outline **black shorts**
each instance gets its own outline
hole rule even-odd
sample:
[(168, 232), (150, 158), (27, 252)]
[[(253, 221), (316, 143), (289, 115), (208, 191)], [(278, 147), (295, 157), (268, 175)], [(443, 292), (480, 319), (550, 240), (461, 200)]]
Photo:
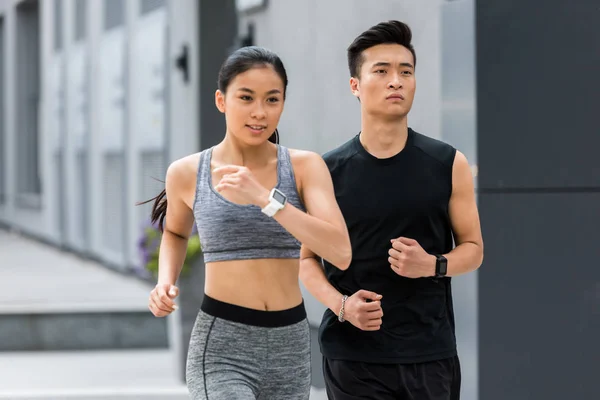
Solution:
[(323, 368), (328, 400), (363, 400), (367, 399), (376, 400), (456, 400), (460, 399), (461, 374), (458, 356), (452, 358), (436, 361), (411, 364), (377, 364), (327, 359), (323, 357)]

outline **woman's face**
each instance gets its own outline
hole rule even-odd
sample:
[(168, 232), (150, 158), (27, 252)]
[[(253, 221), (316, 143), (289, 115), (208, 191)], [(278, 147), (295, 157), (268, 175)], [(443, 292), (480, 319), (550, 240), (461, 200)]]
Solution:
[(216, 94), (216, 104), (218, 109), (225, 114), (228, 132), (241, 142), (250, 145), (258, 145), (268, 140), (277, 127), (284, 105), (284, 85), (282, 79), (270, 65), (261, 65), (239, 74), (232, 80), (224, 93), (218, 90)]

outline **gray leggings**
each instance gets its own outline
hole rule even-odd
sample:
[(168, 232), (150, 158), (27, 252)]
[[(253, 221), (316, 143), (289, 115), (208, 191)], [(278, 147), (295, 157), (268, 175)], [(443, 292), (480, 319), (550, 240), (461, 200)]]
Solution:
[(309, 398), (310, 388), (310, 334), (304, 303), (289, 310), (277, 311), (262, 311), (245, 308), (215, 300), (205, 295), (203, 302), (192, 332), (187, 359), (186, 379), (192, 400), (303, 400)]

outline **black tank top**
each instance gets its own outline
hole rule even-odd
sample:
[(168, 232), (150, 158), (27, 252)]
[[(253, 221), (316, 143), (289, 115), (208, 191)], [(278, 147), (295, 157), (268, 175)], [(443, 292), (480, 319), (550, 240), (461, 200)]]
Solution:
[(383, 322), (380, 331), (362, 331), (347, 322), (340, 323), (333, 312), (326, 310), (320, 329), (319, 340), (323, 355), (328, 358), (377, 363), (415, 363), (447, 358), (456, 355), (456, 346), (450, 278), (435, 279), (431, 278), (410, 279), (399, 276), (391, 268), (387, 259), (391, 239), (402, 236), (414, 239), (430, 254), (445, 254), (453, 248), (453, 238), (448, 211), (449, 201), (452, 189), (452, 169), (456, 150), (449, 145), (409, 129), (406, 146), (401, 152), (388, 159), (378, 159), (366, 151), (361, 144), (358, 136), (324, 156), (332, 176), (336, 197), (348, 227), (352, 246), (353, 258), (349, 268), (345, 272), (325, 262), (325, 273), (331, 284), (343, 294), (350, 295), (361, 289), (373, 291), (382, 295)]

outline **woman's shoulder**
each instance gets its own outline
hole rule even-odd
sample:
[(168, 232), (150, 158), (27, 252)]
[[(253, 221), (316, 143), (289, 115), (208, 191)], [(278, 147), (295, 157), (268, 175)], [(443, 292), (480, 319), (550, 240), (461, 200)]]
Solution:
[(167, 181), (171, 181), (180, 184), (193, 183), (195, 186), (196, 177), (202, 152), (199, 152), (177, 159), (170, 164), (167, 170)]
[(313, 151), (297, 149), (291, 149), (290, 147), (289, 152), (292, 163), (300, 165), (306, 164), (319, 163), (323, 162), (322, 156), (317, 153)]
[(324, 173), (328, 173), (327, 167), (321, 155), (313, 151), (296, 149), (289, 149), (290, 157), (293, 169), (296, 176), (299, 177), (300, 181), (303, 181), (311, 175)]

